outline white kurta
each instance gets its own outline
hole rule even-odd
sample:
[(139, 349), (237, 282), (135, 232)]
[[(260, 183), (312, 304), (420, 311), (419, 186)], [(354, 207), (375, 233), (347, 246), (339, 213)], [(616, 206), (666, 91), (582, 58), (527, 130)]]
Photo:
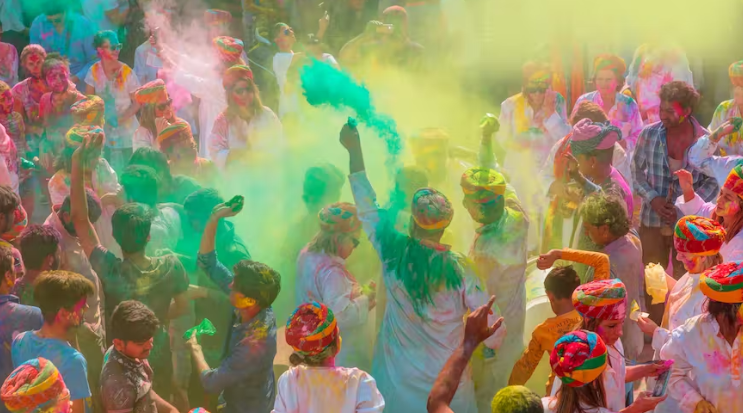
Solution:
[[(545, 413), (578, 413), (576, 412), (556, 412), (557, 404), (557, 397), (545, 397), (541, 399)], [(589, 408), (585, 406), (587, 405), (582, 405), (583, 413), (615, 413), (610, 410), (605, 408), (600, 407), (596, 408)]]
[(366, 370), (371, 368), (371, 358), (372, 352), (369, 344), (372, 338), (370, 328), (374, 324), (368, 323), (370, 314), (368, 296), (361, 294), (361, 287), (354, 277), (345, 267), (345, 260), (339, 257), (322, 253), (310, 252), (305, 248), (301, 252), (297, 261), (297, 268), (295, 286), (295, 306), (312, 301), (318, 301), (328, 306), (333, 312), (339, 328), (343, 341), (340, 353), (336, 357), (336, 366), (354, 367)]
[[(689, 215), (695, 215), (710, 218), (716, 207), (716, 203), (706, 202), (697, 194), (690, 202), (684, 202), (682, 195), (675, 202), (676, 207), (680, 209), (684, 216)], [(740, 231), (733, 239), (725, 243), (720, 250), (724, 262), (736, 261), (743, 260), (743, 231)]]
[[(376, 346), (372, 372), (387, 403), (385, 413), (425, 412), (428, 395), (438, 374), (446, 362), (463, 340), (465, 315), (488, 302), (488, 295), (477, 276), (469, 271), (465, 272), (460, 287), (442, 288), (437, 292), (432, 292), (431, 302), (423, 307), (423, 316), (417, 313), (404, 285), (391, 266), (391, 261), (402, 257), (392, 257), (385, 261), (383, 253), (392, 241), (405, 241), (406, 236), (395, 231), (393, 223), (385, 222), (386, 216), (380, 214), (375, 193), (364, 171), (349, 176), (355, 201), (364, 230), (382, 259), (384, 265), (383, 274), (387, 297), (385, 313)], [(473, 413), (477, 411), (474, 394), (474, 386), (468, 370), (461, 378), (458, 390), (451, 404), (452, 410), (458, 413)], [(486, 340), (485, 345), (492, 349), (498, 349), (507, 331), (502, 326), (497, 333)], [(494, 314), (488, 321), (495, 322)]]
[(272, 413), (368, 413), (383, 412), (385, 407), (385, 401), (378, 389), (374, 378), (364, 371), (355, 368), (335, 367), (310, 367), (302, 365), (290, 368), (278, 378), (276, 399)]
[(221, 77), (216, 76), (204, 77), (197, 76), (181, 71), (176, 71), (175, 81), (193, 95), (199, 98), (199, 106), (198, 111), (199, 115), (199, 156), (210, 159), (216, 163), (216, 159), (211, 158), (208, 149), (208, 139), (211, 133), (214, 123), (217, 118), (227, 107), (227, 102), (223, 85), (222, 86)]
[(712, 315), (705, 313), (689, 320), (682, 326), (673, 331), (670, 340), (661, 351), (662, 359), (675, 359), (668, 387), (668, 394), (679, 403), (681, 412), (694, 413), (696, 406), (702, 399), (713, 404), (719, 413), (743, 413), (743, 392), (741, 388), (740, 375), (743, 368), (743, 330), (739, 331), (732, 347), (721, 334), (719, 325)]

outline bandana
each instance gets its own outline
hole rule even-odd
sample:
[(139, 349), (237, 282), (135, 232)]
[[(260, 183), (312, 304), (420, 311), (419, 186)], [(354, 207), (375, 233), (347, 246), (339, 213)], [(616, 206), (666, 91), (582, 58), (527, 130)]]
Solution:
[(135, 90), (134, 95), (136, 102), (143, 105), (146, 104), (163, 104), (168, 102), (169, 98), (166, 88), (165, 83), (162, 79), (157, 79), (147, 83)]
[(493, 169), (476, 167), (466, 170), (460, 179), (460, 183), (466, 199), (481, 204), (493, 202), (504, 194), (506, 187), (506, 183), (504, 177)]
[(97, 125), (101, 124), (102, 119), (105, 109), (104, 101), (96, 95), (88, 95), (83, 99), (76, 102), (71, 106), (70, 111), (75, 123), (86, 125)]
[(722, 246), (726, 241), (726, 231), (717, 221), (703, 217), (690, 215), (682, 218), (676, 224), (674, 235), (674, 248), (679, 252), (691, 253), (699, 255), (714, 255), (718, 253)]
[(731, 82), (733, 86), (738, 86), (743, 87), (743, 60), (734, 63), (729, 66), (729, 75)]
[(223, 76), (223, 86), (225, 90), (232, 89), (238, 81), (243, 80), (248, 80), (253, 81), (253, 75), (252, 71), (248, 66), (242, 65), (235, 65), (226, 70)]
[(624, 60), (620, 57), (616, 55), (608, 54), (603, 54), (598, 56), (594, 60), (594, 74), (601, 70), (609, 70), (613, 71), (618, 79), (623, 77), (627, 69)]
[(323, 351), (337, 339), (339, 332), (333, 312), (326, 305), (315, 302), (300, 305), (293, 313), (289, 319), (286, 326), (285, 333), (286, 342), (297, 352), (307, 356), (311, 356), (319, 354)]
[(724, 183), (723, 188), (729, 189), (743, 199), (743, 165), (738, 164), (731, 170), (729, 174)]
[(161, 151), (164, 151), (182, 141), (192, 141), (193, 139), (191, 129), (189, 124), (185, 122), (177, 122), (172, 124), (161, 131), (158, 135), (156, 141)]
[(563, 384), (572, 387), (581, 387), (592, 382), (598, 378), (606, 368), (608, 360), (606, 346), (600, 337), (595, 333), (583, 330), (568, 333), (559, 339), (555, 344), (550, 356), (550, 364), (556, 376), (560, 378)]
[(436, 230), (446, 228), (451, 222), (454, 212), (451, 204), (445, 195), (432, 188), (421, 188), (414, 194), (412, 202), (412, 216), (417, 225), (426, 230)]
[(244, 46), (242, 41), (228, 36), (220, 36), (213, 39), (213, 43), (216, 48), (220, 58), (223, 63), (229, 63), (237, 61), (240, 57), (243, 51)]
[(717, 302), (733, 304), (743, 303), (743, 261), (737, 261), (720, 264), (708, 270), (701, 276), (700, 283), (700, 289), (704, 295)]
[(230, 23), (232, 19), (232, 15), (228, 11), (217, 9), (209, 9), (204, 12), (204, 17), (205, 23), (209, 26), (216, 26)]
[(581, 119), (573, 128), (570, 145), (571, 150), (574, 156), (589, 154), (594, 151), (612, 148), (617, 141), (621, 139), (621, 130), (607, 122), (606, 124), (593, 122), (589, 119)]
[(67, 146), (71, 148), (75, 148), (79, 147), (82, 143), (85, 137), (93, 133), (100, 133), (104, 131), (101, 128), (94, 125), (89, 125), (77, 124), (70, 128), (67, 132), (65, 136), (65, 142)]
[(0, 397), (10, 412), (41, 412), (54, 407), (58, 399), (69, 396), (69, 391), (66, 387), (62, 377), (52, 362), (42, 357), (25, 362), (17, 367), (4, 382), (0, 391)]
[(361, 224), (357, 216), (357, 209), (355, 205), (344, 202), (339, 202), (325, 207), (319, 212), (320, 226), (323, 231), (335, 233), (350, 233), (354, 232), (360, 228)]
[(574, 292), (572, 297), (574, 308), (585, 318), (595, 318), (601, 320), (620, 320), (625, 318), (627, 302), (625, 285), (618, 279), (610, 279), (593, 281), (579, 286)]
[(5, 241), (10, 242), (14, 241), (28, 225), (28, 219), (27, 214), (25, 210), (22, 205), (19, 205), (17, 209), (13, 212), (14, 216), (13, 226), (10, 231), (0, 235), (0, 239)]

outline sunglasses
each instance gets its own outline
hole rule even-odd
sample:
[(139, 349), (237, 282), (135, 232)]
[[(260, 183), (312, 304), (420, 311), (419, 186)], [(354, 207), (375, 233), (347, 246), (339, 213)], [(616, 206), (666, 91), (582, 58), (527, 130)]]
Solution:
[(124, 45), (120, 43), (115, 45), (110, 45), (108, 46), (109, 50), (114, 51), (120, 51), (122, 48), (123, 46)]
[(167, 109), (172, 103), (172, 99), (170, 99), (167, 102), (157, 105), (156, 108), (158, 111), (163, 111)]
[(245, 95), (253, 92), (253, 88), (251, 87), (247, 87), (243, 88), (239, 88), (235, 89), (234, 90), (233, 92), (238, 95)]
[(359, 246), (360, 242), (361, 241), (357, 238), (353, 237), (351, 238), (350, 238), (354, 246), (354, 248), (357, 248)]
[(55, 18), (48, 18), (48, 20), (51, 24), (55, 25), (59, 25), (60, 24), (64, 21), (64, 17), (57, 17)]
[(292, 29), (288, 28), (284, 30), (284, 35), (288, 35), (287, 36), (291, 33), (292, 33)]
[(528, 87), (524, 89), (527, 94), (538, 93), (545, 93), (547, 89), (548, 88), (542, 87)]

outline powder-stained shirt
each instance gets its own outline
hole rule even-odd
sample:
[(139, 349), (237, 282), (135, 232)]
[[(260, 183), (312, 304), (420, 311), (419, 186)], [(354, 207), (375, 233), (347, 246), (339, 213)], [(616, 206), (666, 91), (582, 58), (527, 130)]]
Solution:
[[(742, 117), (738, 106), (733, 99), (721, 102), (716, 109), (707, 130), (714, 131), (726, 121), (736, 117)], [(724, 156), (727, 155), (743, 155), (743, 136), (740, 131), (736, 131), (723, 138), (719, 143), (720, 154)]]
[(662, 359), (674, 359), (668, 386), (669, 397), (673, 398), (679, 403), (681, 413), (694, 413), (697, 405), (700, 401), (705, 400), (712, 404), (718, 412), (731, 413), (743, 413), (743, 403), (741, 403), (741, 371), (743, 371), (743, 330), (739, 330), (732, 347), (721, 333), (719, 325), (714, 316), (706, 313), (685, 321), (686, 323), (672, 332), (670, 340), (662, 349), (661, 354)]
[[(7, 378), (14, 369), (11, 357), (11, 345), (15, 337), (22, 332), (40, 329), (43, 324), (43, 318), (41, 312), (38, 308), (20, 304), (19, 298), (13, 295), (0, 295), (0, 338), (0, 378)], [(4, 413), (9, 412), (2, 402), (0, 405), (0, 412)]]
[(27, 139), (27, 146), (31, 149), (38, 149), (38, 141), (37, 137), (43, 133), (43, 124), (40, 115), (40, 104), (41, 98), (47, 91), (45, 80), (29, 77), (16, 84), (12, 89), (13, 96), (16, 102), (19, 102), (23, 109), (24, 123), (26, 129)]
[(241, 119), (229, 120), (225, 113), (220, 114), (214, 122), (213, 128), (209, 133), (208, 143), (209, 157), (219, 168), (225, 168), (231, 149), (246, 149), (256, 153), (275, 153), (283, 147), (283, 137), (282, 126), (278, 118), (270, 108), (263, 106), (263, 110), (248, 123)]
[(12, 87), (18, 82), (18, 77), (19, 57), (17, 49), (12, 44), (0, 42), (0, 80)]
[(100, 380), (102, 404), (105, 410), (112, 413), (157, 413), (156, 405), (152, 395), (152, 383), (153, 371), (146, 359), (140, 360), (132, 359), (117, 351), (114, 347), (110, 347), (104, 357), (104, 363)]
[[(225, 406), (222, 412), (227, 413), (249, 412), (254, 413), (269, 413), (274, 405), (275, 395), (275, 379), (273, 371), (273, 361), (277, 351), (276, 330), (276, 320), (271, 307), (262, 309), (252, 320), (232, 325), (226, 355), (218, 367), (200, 372), (201, 383), (208, 393), (221, 393), (220, 400)], [(229, 294), (234, 275), (218, 261), (216, 253), (212, 252), (208, 254), (198, 254), (198, 264), (224, 292)]]
[(300, 365), (291, 368), (279, 377), (277, 395), (273, 413), (312, 413), (316, 412), (335, 413), (380, 413), (384, 411), (385, 402), (383, 397), (377, 388), (374, 378), (365, 372), (356, 368), (336, 367), (311, 367)]
[(126, 120), (118, 120), (118, 116), (124, 113), (133, 103), (131, 96), (140, 85), (138, 78), (130, 67), (124, 63), (113, 79), (108, 79), (101, 62), (96, 62), (90, 69), (85, 79), (86, 84), (95, 89), (95, 94), (101, 97), (105, 104), (105, 111), (106, 123), (104, 127), (106, 134), (106, 146), (117, 149), (126, 148), (132, 148), (132, 137), (139, 125), (137, 118), (133, 116)]
[(70, 73), (80, 79), (84, 79), (92, 63), (97, 60), (97, 54), (93, 46), (94, 26), (86, 17), (69, 10), (65, 15), (64, 30), (59, 34), (53, 24), (49, 22), (46, 15), (42, 14), (36, 17), (33, 21), (30, 28), (30, 44), (40, 44), (48, 53), (57, 52), (68, 59), (70, 63)]
[[(637, 103), (634, 99), (621, 93), (616, 93), (615, 103), (609, 111), (607, 115), (612, 125), (618, 127), (622, 132), (622, 139), (627, 141), (627, 147), (630, 153), (632, 153), (640, 133), (644, 127)], [(575, 103), (571, 117), (577, 112), (580, 103), (585, 101), (595, 103), (603, 108), (603, 102), (601, 95), (598, 91), (593, 91), (580, 96)]]
[[(642, 198), (641, 217), (641, 224), (646, 227), (660, 228), (662, 224), (661, 217), (650, 206), (651, 201), (658, 196), (666, 197), (672, 187), (674, 194), (681, 194), (678, 178), (671, 173), (668, 161), (667, 130), (660, 121), (645, 127), (639, 137), (632, 164), (633, 184), (635, 194)], [(702, 198), (708, 201), (716, 196), (719, 189), (717, 181), (711, 177), (707, 176), (694, 166), (690, 158), (690, 151), (688, 148), (684, 155), (683, 168), (692, 172), (694, 189)], [(692, 117), (696, 139), (709, 133)]]

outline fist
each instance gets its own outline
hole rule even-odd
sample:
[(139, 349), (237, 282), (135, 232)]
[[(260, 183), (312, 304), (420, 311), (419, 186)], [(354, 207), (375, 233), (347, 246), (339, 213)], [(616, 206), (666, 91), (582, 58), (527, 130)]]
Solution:
[(340, 143), (348, 150), (357, 149), (360, 145), (360, 138), (357, 130), (355, 126), (349, 120), (349, 123), (345, 124), (342, 129), (340, 133)]

